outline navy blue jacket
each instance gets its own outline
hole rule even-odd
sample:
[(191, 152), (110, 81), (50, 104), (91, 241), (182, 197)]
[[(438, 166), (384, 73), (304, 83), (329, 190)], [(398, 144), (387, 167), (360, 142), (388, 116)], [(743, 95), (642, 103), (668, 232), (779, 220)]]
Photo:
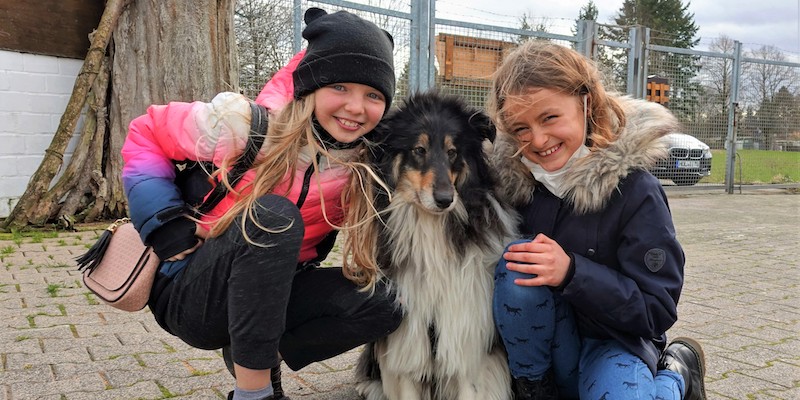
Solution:
[(636, 171), (620, 182), (618, 191), (613, 194), (605, 209), (597, 212), (580, 215), (574, 212), (571, 205), (553, 195), (540, 184), (535, 190), (532, 203), (520, 209), (522, 217), (521, 232), (530, 237), (543, 233), (558, 242), (567, 253), (572, 253), (575, 261), (574, 275), (561, 286), (563, 298), (573, 306), (580, 334), (584, 337), (603, 339), (614, 338), (645, 361), (653, 370), (666, 340), (664, 333), (677, 321), (677, 305), (683, 282), (684, 255), (676, 237), (665, 195), (657, 179), (645, 171)]
[(515, 149), (514, 142), (498, 140), (494, 162), (500, 172), (506, 196), (522, 215), (520, 231), (530, 237), (543, 233), (557, 242), (574, 260), (574, 271), (558, 289), (573, 308), (581, 337), (615, 339), (646, 362), (654, 374), (659, 356), (666, 343), (665, 332), (677, 321), (677, 306), (683, 283), (685, 257), (674, 230), (666, 195), (658, 180), (647, 171), (648, 167), (665, 154), (667, 148), (661, 138), (677, 128), (675, 118), (660, 105), (632, 99), (620, 99), (628, 120), (626, 126), (618, 129), (618, 139), (607, 148), (596, 149), (573, 165), (564, 175), (565, 195), (563, 200), (550, 193), (544, 186), (537, 183), (518, 157), (509, 157)]

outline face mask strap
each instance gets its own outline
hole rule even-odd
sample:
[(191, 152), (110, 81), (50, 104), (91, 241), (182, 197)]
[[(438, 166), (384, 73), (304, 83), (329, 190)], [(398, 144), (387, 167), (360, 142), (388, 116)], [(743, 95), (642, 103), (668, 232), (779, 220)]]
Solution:
[(588, 103), (588, 94), (583, 94), (583, 106), (584, 128), (584, 145), (591, 147), (591, 141), (589, 137), (588, 128), (588, 109), (587, 111)]

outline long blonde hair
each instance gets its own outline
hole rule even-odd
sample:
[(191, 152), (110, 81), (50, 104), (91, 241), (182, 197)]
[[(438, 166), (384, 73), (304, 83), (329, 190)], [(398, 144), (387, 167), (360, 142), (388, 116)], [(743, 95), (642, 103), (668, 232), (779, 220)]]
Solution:
[(529, 40), (511, 51), (494, 74), (487, 104), (487, 110), (499, 128), (503, 131), (508, 132), (507, 120), (502, 112), (506, 99), (524, 95), (531, 88), (545, 88), (557, 90), (567, 94), (577, 96), (588, 95), (590, 102), (588, 109), (588, 132), (593, 148), (604, 148), (616, 139), (619, 128), (625, 125), (625, 115), (619, 103), (604, 88), (600, 72), (591, 60), (570, 48), (542, 40)]
[[(309, 143), (314, 145), (315, 151), (327, 157), (331, 163), (338, 163), (350, 169), (350, 178), (342, 193), (341, 201), (345, 211), (344, 226), (339, 226), (328, 219), (324, 197), (320, 188), (321, 207), (325, 221), (334, 229), (347, 230), (369, 223), (369, 219), (376, 215), (370, 201), (371, 197), (366, 191), (372, 184), (363, 180), (374, 180), (383, 185), (370, 166), (363, 161), (366, 153), (364, 144), (359, 145), (356, 159), (343, 160), (334, 156), (316, 139), (312, 121), (316, 95), (312, 93), (288, 103), (283, 110), (270, 120), (265, 140), (265, 151), (261, 153), (251, 168), (255, 170), (255, 179), (248, 184), (246, 192), (214, 223), (209, 236), (218, 236), (232, 225), (238, 216), (246, 242), (260, 247), (266, 244), (256, 243), (249, 238), (244, 227), (248, 219), (264, 230), (279, 233), (290, 226), (276, 228), (261, 226), (254, 217), (254, 206), (258, 198), (274, 191), (277, 186), (288, 179), (289, 185), (284, 193), (274, 193), (283, 196), (288, 194), (297, 172), (297, 162), (301, 149)], [(378, 278), (378, 269), (374, 259), (374, 242), (369, 245), (346, 239), (343, 253), (345, 260), (343, 272), (347, 278), (368, 290), (372, 289)], [(226, 185), (229, 191), (235, 192), (227, 176), (228, 167), (235, 163), (237, 159), (225, 160), (215, 173), (222, 184)], [(312, 163), (315, 173), (319, 172), (317, 157), (313, 155)], [(352, 256), (355, 262), (346, 261)]]
[[(363, 286), (365, 290), (373, 290), (378, 279), (382, 278), (377, 257), (380, 220), (380, 213), (376, 208), (374, 203), (376, 186), (381, 187), (386, 193), (390, 193), (388, 186), (374, 171), (370, 166), (365, 164), (364, 167), (354, 172), (351, 176), (348, 188), (343, 194), (343, 204), (348, 204), (348, 211), (345, 217), (346, 230), (343, 253), (343, 273), (347, 278), (356, 283)], [(367, 141), (360, 154), (359, 159), (363, 161), (368, 159), (368, 153), (373, 145)]]

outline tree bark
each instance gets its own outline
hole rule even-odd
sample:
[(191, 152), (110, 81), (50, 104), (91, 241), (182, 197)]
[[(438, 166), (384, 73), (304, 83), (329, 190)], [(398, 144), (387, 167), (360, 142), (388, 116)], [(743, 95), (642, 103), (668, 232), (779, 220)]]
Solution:
[(169, 0), (165, 1), (137, 1), (122, 16), (114, 33), (114, 58), (112, 68), (111, 120), (112, 140), (124, 138), (128, 125), (132, 119), (146, 112), (146, 108), (152, 104), (164, 104), (170, 101), (209, 101), (217, 92), (238, 90), (238, 75), (235, 58), (235, 40), (232, 30), (233, 0), (202, 0), (194, 1)]
[[(101, 72), (95, 82), (88, 98), (88, 107), (83, 132), (80, 137), (80, 141), (67, 170), (54, 188), (50, 191), (53, 195), (47, 197), (45, 202), (51, 207), (50, 213), (51, 217), (57, 211), (59, 216), (65, 221), (68, 226), (77, 221), (82, 222), (86, 220), (85, 211), (76, 218), (72, 218), (80, 208), (85, 210), (88, 205), (83, 201), (87, 196), (95, 198), (95, 208), (103, 197), (99, 195), (101, 186), (103, 182), (102, 173), (102, 159), (107, 128), (107, 110), (106, 103), (110, 77), (110, 59), (106, 57), (102, 65)], [(57, 210), (58, 200), (66, 191), (67, 186), (75, 181), (75, 189), (68, 192), (59, 210)], [(89, 221), (95, 220), (89, 217)]]
[[(108, 0), (98, 28), (93, 34), (92, 45), (74, 86), (73, 93), (57, 130), (41, 164), (32, 177), (24, 194), (1, 227), (20, 229), (30, 225), (41, 226), (54, 220), (88, 222), (121, 217), (127, 214), (126, 203), (121, 180), (122, 161), (120, 151), (132, 119), (144, 113), (149, 105), (176, 101), (209, 100), (218, 92), (238, 89), (238, 73), (235, 54), (235, 40), (232, 29), (234, 0), (161, 0)], [(62, 167), (64, 153), (87, 101), (91, 103), (85, 115), (85, 125), (70, 163), (56, 184), (51, 183)], [(108, 79), (95, 83), (108, 49)]]
[(163, 0), (159, 1), (137, 1), (123, 14), (114, 33), (112, 88), (109, 110), (110, 116), (110, 130), (109, 147), (115, 150), (109, 153), (104, 175), (107, 179), (109, 202), (125, 204), (121, 180), (122, 161), (120, 151), (127, 134), (128, 125), (136, 117), (145, 113), (150, 104), (165, 104), (171, 101), (210, 101), (218, 92), (238, 90), (238, 66), (235, 55), (235, 39), (232, 29), (234, 0)]

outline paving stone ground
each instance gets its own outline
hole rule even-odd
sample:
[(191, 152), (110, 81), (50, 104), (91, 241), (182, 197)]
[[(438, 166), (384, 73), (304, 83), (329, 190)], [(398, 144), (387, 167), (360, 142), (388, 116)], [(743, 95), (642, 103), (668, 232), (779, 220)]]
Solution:
[[(100, 303), (82, 286), (73, 261), (100, 232), (91, 230), (49, 237), (37, 236), (0, 241), (0, 400), (44, 399), (51, 400), (114, 399), (222, 399), (234, 384), (218, 351), (196, 350), (160, 330), (147, 310), (125, 314)], [(708, 369), (706, 385), (710, 399), (800, 399), (800, 225), (800, 197), (790, 190), (772, 189), (732, 194), (668, 190), (676, 227), (687, 256), (685, 287), (679, 307), (679, 321), (668, 333), (673, 337), (687, 335), (696, 338), (704, 346)], [(358, 400), (352, 385), (352, 372), (359, 349), (295, 372), (284, 368), (284, 386), (293, 400)]]

